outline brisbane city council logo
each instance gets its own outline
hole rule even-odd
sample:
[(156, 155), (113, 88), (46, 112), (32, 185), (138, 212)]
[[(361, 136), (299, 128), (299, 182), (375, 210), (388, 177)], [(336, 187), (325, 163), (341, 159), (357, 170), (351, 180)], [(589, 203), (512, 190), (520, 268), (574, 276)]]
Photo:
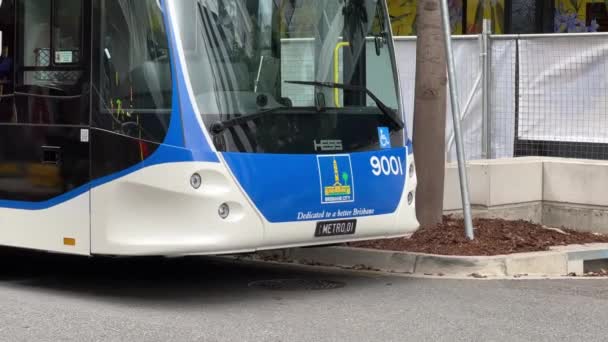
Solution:
[(350, 156), (346, 155), (337, 155), (333, 156), (317, 156), (321, 190), (321, 202), (324, 204), (354, 202), (354, 180), (352, 174), (352, 165)]

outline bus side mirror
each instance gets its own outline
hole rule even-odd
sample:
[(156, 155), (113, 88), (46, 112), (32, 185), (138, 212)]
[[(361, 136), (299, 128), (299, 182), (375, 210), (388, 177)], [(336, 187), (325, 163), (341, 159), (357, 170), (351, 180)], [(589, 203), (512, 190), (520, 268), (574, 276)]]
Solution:
[(376, 55), (379, 56), (381, 55), (381, 51), (385, 44), (385, 40), (384, 33), (382, 33), (379, 35), (374, 37), (374, 41), (375, 45)]

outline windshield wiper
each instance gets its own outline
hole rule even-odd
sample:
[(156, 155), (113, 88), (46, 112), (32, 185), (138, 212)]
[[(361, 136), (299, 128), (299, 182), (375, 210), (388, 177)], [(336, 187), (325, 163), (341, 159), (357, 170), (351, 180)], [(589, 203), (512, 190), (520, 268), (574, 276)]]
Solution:
[(403, 129), (405, 125), (402, 119), (398, 116), (396, 112), (381, 101), (375, 94), (365, 87), (348, 85), (340, 83), (327, 82), (307, 81), (285, 81), (285, 83), (291, 84), (315, 86), (329, 88), (335, 88), (344, 90), (349, 91), (353, 91), (357, 92), (364, 93), (370, 97), (376, 104), (379, 109), (388, 117), (389, 117), (394, 124), (398, 129)]
[[(368, 89), (363, 87), (342, 84), (329, 82), (303, 81), (285, 81), (285, 83), (332, 88), (342, 89), (348, 91), (353, 91), (365, 93), (372, 99), (383, 114), (390, 118), (396, 128), (403, 129), (405, 125), (401, 118), (400, 119), (394, 110), (387, 106)], [(257, 112), (240, 116), (230, 119), (222, 121), (219, 121), (211, 125), (210, 129), (213, 134), (217, 135), (232, 127), (239, 126), (268, 114), (281, 110), (288, 110), (292, 107), (277, 107)]]
[(243, 115), (226, 120), (213, 123), (210, 128), (211, 132), (216, 135), (220, 134), (226, 130), (246, 123), (268, 114), (275, 112), (279, 110), (284, 110), (290, 107), (276, 107), (270, 109), (264, 110), (257, 112)]

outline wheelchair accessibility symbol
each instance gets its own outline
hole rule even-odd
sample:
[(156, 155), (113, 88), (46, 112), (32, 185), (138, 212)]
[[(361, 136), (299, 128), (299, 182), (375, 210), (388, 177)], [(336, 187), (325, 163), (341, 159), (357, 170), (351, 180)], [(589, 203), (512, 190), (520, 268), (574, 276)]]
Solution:
[(391, 147), (390, 132), (388, 127), (379, 127), (378, 130), (380, 147), (383, 149), (390, 149)]

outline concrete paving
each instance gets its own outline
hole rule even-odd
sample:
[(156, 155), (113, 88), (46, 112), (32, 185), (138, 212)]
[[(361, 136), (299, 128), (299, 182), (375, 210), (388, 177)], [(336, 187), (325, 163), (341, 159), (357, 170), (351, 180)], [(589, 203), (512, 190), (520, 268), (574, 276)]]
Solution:
[[(239, 262), (212, 258), (95, 260), (39, 254), (15, 255), (8, 253), (0, 256), (0, 341), (474, 341), (541, 341), (572, 340), (601, 341), (608, 337), (608, 280), (466, 280), (418, 279), (399, 276), (281, 265)], [(331, 280), (344, 283), (345, 287), (332, 290), (274, 291), (247, 286), (253, 281), (273, 279)]]

